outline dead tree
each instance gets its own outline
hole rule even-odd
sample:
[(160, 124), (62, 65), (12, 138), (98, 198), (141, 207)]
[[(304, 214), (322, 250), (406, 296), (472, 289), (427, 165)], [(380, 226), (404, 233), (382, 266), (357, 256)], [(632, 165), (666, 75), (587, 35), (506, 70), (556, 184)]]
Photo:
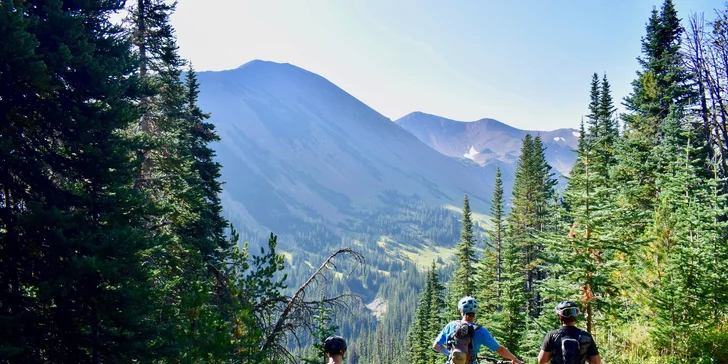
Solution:
[(326, 273), (336, 269), (334, 258), (340, 255), (348, 254), (359, 265), (363, 267), (365, 263), (363, 255), (349, 248), (341, 248), (327, 258), (324, 262), (308, 279), (305, 283), (296, 290), (292, 297), (288, 299), (279, 317), (271, 327), (260, 347), (261, 352), (271, 351), (290, 356), (286, 348), (279, 344), (278, 340), (283, 332), (289, 332), (295, 336), (295, 330), (300, 327), (306, 329), (309, 333), (313, 332), (314, 323), (313, 319), (317, 309), (321, 304), (339, 308), (348, 309), (345, 298), (351, 298), (362, 299), (356, 294), (345, 294), (306, 302), (306, 293), (308, 288), (312, 286), (315, 282), (332, 280)]

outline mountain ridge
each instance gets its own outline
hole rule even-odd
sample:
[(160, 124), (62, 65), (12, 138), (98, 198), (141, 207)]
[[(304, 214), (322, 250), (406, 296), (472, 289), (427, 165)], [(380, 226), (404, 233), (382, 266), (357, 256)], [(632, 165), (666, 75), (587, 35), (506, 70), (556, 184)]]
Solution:
[(464, 194), (468, 193), (479, 209), (486, 210), (492, 184), (476, 166), (459, 163), (431, 149), (410, 133), (322, 76), (290, 64), (256, 60), (227, 71), (199, 71), (201, 108), (212, 115), (211, 120), (223, 140), (214, 145), (223, 168), (225, 206), (231, 214), (239, 214), (242, 220), (256, 222), (267, 230), (295, 232), (289, 221), (323, 222), (333, 227), (346, 223), (362, 210), (386, 208), (387, 203), (379, 200), (388, 189), (439, 206), (460, 204)]
[(562, 128), (551, 130), (527, 130), (516, 128), (493, 118), (484, 118), (472, 121), (462, 121), (450, 119), (440, 116), (417, 111), (393, 121), (398, 125), (409, 131), (430, 147), (450, 157), (470, 159), (482, 166), (498, 161), (511, 164), (515, 163), (519, 155), (522, 138), (527, 134), (540, 135), (546, 150), (547, 160), (555, 170), (564, 175), (568, 175), (575, 158), (573, 151), (578, 144), (578, 130), (569, 128)]

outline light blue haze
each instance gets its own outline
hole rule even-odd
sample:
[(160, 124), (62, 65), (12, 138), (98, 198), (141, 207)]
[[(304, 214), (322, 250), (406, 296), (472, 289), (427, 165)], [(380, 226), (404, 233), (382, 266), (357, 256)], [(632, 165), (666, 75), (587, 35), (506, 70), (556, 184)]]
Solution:
[[(589, 0), (519, 1), (346, 0), (182, 0), (173, 19), (182, 56), (192, 61), (197, 70), (218, 70), (235, 68), (253, 59), (260, 59), (293, 64), (325, 77), (387, 117), (394, 120), (414, 111), (421, 111), (453, 119), (469, 121), (489, 117), (522, 129), (547, 130), (564, 127), (577, 128), (588, 103), (589, 84), (592, 72), (607, 73), (618, 103), (631, 89), (630, 84), (638, 67), (636, 59), (640, 52), (640, 39), (653, 6), (660, 6), (660, 0)], [(705, 12), (706, 18), (712, 17), (713, 9), (723, 6), (721, 0), (675, 0), (678, 11), (685, 24), (690, 11)]]

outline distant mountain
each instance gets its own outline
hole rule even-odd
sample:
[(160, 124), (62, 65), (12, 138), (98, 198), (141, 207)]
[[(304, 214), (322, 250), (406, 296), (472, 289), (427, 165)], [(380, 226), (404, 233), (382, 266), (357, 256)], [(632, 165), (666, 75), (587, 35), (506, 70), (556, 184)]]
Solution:
[(214, 147), (223, 166), (221, 178), (225, 181), (223, 197), (225, 211), (237, 225), (255, 225), (278, 234), (306, 234), (317, 226), (325, 226), (335, 232), (344, 232), (366, 216), (376, 216), (394, 211), (396, 201), (404, 199), (436, 207), (447, 206), (461, 206), (463, 195), (468, 192), (475, 211), (487, 212), (493, 183), (492, 173), (474, 163), (463, 163), (432, 149), (416, 137), (332, 83), (320, 76), (292, 65), (253, 60), (236, 69), (216, 72), (199, 72), (198, 77), (201, 85), (200, 106), (212, 115), (211, 119), (222, 139)]
[(520, 150), (523, 137), (527, 134), (540, 135), (546, 148), (546, 159), (554, 169), (562, 174), (568, 174), (574, 162), (576, 155), (573, 151), (577, 147), (579, 132), (574, 129), (560, 129), (552, 131), (531, 131), (514, 128), (494, 119), (483, 119), (470, 122), (458, 121), (415, 111), (395, 121), (396, 124), (407, 130), (429, 146), (443, 154), (451, 157), (472, 160), (482, 166), (487, 166), (493, 164), (506, 165), (505, 170), (512, 170), (520, 155)]

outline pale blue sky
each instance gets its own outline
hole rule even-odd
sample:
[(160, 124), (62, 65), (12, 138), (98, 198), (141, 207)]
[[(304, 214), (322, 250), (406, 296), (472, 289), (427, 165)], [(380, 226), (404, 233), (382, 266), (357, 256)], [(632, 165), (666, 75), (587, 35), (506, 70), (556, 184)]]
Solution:
[[(290, 63), (321, 75), (392, 120), (415, 110), (458, 120), (474, 120), (487, 117), (524, 129), (546, 130), (565, 127), (577, 128), (588, 103), (589, 83), (593, 72), (608, 74), (618, 105), (631, 88), (630, 84), (638, 67), (636, 59), (640, 52), (640, 40), (653, 5), (661, 6), (662, 0), (555, 0), (548, 1), (468, 0), (443, 1), (424, 0), (181, 0), (172, 20), (177, 32), (181, 55), (192, 61), (198, 71), (231, 69), (254, 59)], [(714, 8), (722, 7), (723, 0), (674, 0), (684, 25), (691, 11), (705, 12), (706, 18), (712, 18)]]

